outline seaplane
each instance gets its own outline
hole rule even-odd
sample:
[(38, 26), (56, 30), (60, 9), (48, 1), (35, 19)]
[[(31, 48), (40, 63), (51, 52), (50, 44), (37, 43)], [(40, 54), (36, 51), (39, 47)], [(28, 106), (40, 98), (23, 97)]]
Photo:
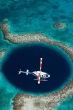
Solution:
[(26, 71), (22, 71), (21, 68), (18, 72), (18, 74), (25, 73), (27, 75), (31, 74), (37, 77), (37, 78), (33, 80), (35, 80), (39, 81), (38, 82), (39, 85), (41, 81), (49, 81), (45, 79), (50, 77), (51, 76), (47, 73), (42, 71), (42, 58), (40, 58), (40, 70), (38, 71), (29, 72), (28, 68)]

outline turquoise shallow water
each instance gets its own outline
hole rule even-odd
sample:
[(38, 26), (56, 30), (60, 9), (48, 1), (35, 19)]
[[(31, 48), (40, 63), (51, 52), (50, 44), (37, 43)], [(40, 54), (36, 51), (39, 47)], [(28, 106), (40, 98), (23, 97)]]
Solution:
[(0, 34), (0, 50), (5, 49), (7, 49), (10, 45), (11, 43), (8, 42), (10, 41), (4, 40), (4, 37), (1, 31)]
[[(73, 0), (4, 0), (0, 0), (0, 24), (4, 18), (7, 18), (9, 21), (10, 29), (12, 33), (43, 33), (49, 37), (53, 39), (64, 43), (73, 47)], [(0, 108), (2, 110), (10, 110), (11, 105), (9, 105), (9, 103), (13, 97), (16, 93), (20, 92), (20, 90), (19, 90), (12, 85), (8, 82), (0, 71), (0, 99), (1, 97)], [(60, 107), (56, 109), (58, 110), (73, 110), (73, 106), (72, 97), (66, 101), (59, 106)], [(1, 31), (0, 34), (0, 50), (3, 49), (8, 49), (12, 44), (7, 41), (2, 38), (4, 37)], [(67, 24), (67, 28), (62, 30), (56, 29), (53, 26), (53, 24), (56, 22), (65, 22)], [(2, 62), (0, 60), (0, 67)]]
[(64, 101), (62, 103), (56, 110), (73, 110), (73, 96)]
[[(73, 1), (71, 0), (59, 0), (61, 1), (57, 0), (52, 1), (50, 0), (39, 0), (41, 1), (37, 0), (38, 1), (34, 0), (24, 0), (26, 1), (22, 0), (21, 1), (19, 0), (8, 0), (10, 1), (5, 0), (4, 2), (2, 1), (0, 1), (0, 22), (1, 20), (1, 23), (4, 18), (8, 18), (9, 19), (9, 23), (11, 26), (11, 32), (16, 33), (36, 33), (40, 32), (43, 33), (51, 38), (55, 40), (61, 41), (67, 43), (69, 45), (73, 46), (73, 27), (72, 29), (73, 25)], [(59, 30), (54, 28), (53, 25), (56, 22), (65, 22), (67, 24), (67, 28), (65, 29)]]

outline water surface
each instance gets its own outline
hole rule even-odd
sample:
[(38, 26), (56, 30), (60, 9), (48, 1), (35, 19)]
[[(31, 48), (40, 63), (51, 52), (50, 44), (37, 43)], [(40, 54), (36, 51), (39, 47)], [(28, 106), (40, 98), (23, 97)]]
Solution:
[[(35, 43), (32, 45), (28, 44), (28, 46), (24, 46), (20, 48), (16, 48), (13, 50), (11, 52), (7, 59), (4, 63), (3, 68), (2, 66), (2, 70), (4, 74), (9, 81), (11, 83), (17, 87), (23, 89), (24, 91), (38, 93), (43, 93), (53, 91), (57, 89), (63, 85), (69, 76), (70, 74), (70, 67), (67, 61), (60, 52), (56, 51), (57, 50), (49, 47), (51, 46), (46, 45), (41, 44), (43, 43), (39, 43), (37, 46), (36, 43)], [(37, 71), (41, 70), (40, 69), (40, 60), (41, 56), (43, 59), (43, 65), (42, 70), (43, 72), (47, 72), (51, 77), (47, 80), (49, 81), (43, 82), (41, 80), (41, 84), (39, 85), (36, 83), (38, 82), (33, 80), (36, 78), (33, 74), (27, 76), (26, 74), (21, 74), (19, 75), (18, 73), (19, 69), (24, 70), (22, 71), (26, 71), (28, 68), (30, 72)]]

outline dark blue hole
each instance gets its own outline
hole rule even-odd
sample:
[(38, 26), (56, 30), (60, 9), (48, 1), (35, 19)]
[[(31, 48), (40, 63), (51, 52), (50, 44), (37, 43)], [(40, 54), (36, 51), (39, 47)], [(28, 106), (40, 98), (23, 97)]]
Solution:
[[(63, 85), (63, 84), (67, 79), (70, 74), (70, 67), (67, 61), (66, 60), (60, 53), (53, 49), (47, 46), (39, 44), (39, 45), (34, 44), (30, 46), (28, 43), (28, 47), (26, 46), (19, 48), (17, 48), (11, 52), (11, 53), (8, 57), (6, 61), (5, 61), (3, 65), (2, 70), (4, 74), (9, 81), (9, 82), (13, 84), (17, 87), (24, 90), (25, 91), (29, 92), (42, 93), (53, 91), (57, 89)], [(47, 72), (51, 77), (47, 80), (49, 81), (43, 82), (41, 81), (40, 85), (37, 84), (37, 81), (34, 80), (36, 77), (32, 75), (21, 74), (19, 75), (18, 73), (19, 69), (24, 70), (22, 71), (26, 71), (28, 68), (30, 72), (34, 71), (38, 71), (40, 68), (40, 61), (39, 61), (42, 56), (43, 60), (43, 64), (42, 71)]]

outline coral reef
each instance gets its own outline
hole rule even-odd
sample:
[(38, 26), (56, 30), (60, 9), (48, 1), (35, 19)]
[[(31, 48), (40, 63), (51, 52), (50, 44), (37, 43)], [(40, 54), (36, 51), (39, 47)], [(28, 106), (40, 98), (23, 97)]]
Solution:
[[(37, 109), (41, 110), (43, 109), (50, 110), (58, 105), (58, 103), (63, 101), (65, 99), (69, 97), (73, 94), (73, 79), (66, 87), (59, 91), (45, 96), (32, 96), (24, 94), (21, 93), (16, 95), (13, 100), (13, 110), (24, 110), (22, 109), (27, 110), (27, 109), (29, 110), (31, 107), (31, 110), (37, 110)], [(2, 24), (0, 24), (0, 28), (2, 31), (4, 35), (5, 39), (12, 43), (17, 44), (22, 43), (37, 42), (44, 42), (48, 44), (55, 45), (53, 46), (58, 46), (62, 49), (69, 55), (73, 62), (73, 48), (70, 47), (60, 42), (54, 41), (49, 38), (50, 37), (44, 36), (45, 35), (38, 33), (40, 34), (11, 34), (9, 28), (9, 26), (7, 24), (7, 20), (4, 20)], [(59, 23), (54, 25), (56, 26), (56, 27), (60, 29), (63, 28), (67, 27), (66, 26), (66, 24)]]
[(67, 28), (67, 24), (64, 22), (56, 22), (55, 24), (54, 22), (54, 27), (58, 29), (62, 29)]

